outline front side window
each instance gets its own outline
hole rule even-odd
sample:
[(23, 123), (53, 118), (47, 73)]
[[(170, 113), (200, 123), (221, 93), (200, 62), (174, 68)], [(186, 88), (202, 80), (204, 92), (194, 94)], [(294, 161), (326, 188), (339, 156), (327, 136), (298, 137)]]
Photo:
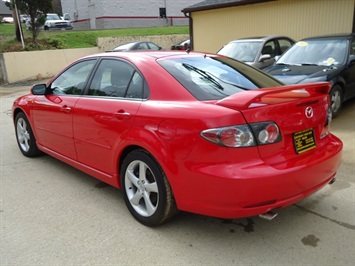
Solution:
[(51, 86), (51, 90), (53, 94), (60, 95), (81, 95), (84, 89), (85, 84), (96, 62), (96, 59), (90, 59), (92, 60), (87, 60), (79, 62), (72, 66), (67, 69), (62, 73), (52, 82)]
[(139, 99), (143, 98), (143, 88), (144, 80), (141, 75), (132, 65), (126, 62), (120, 60), (110, 59), (103, 59), (100, 63), (95, 73), (92, 81), (89, 87), (88, 95), (96, 96), (109, 97), (133, 98), (137, 98)]
[(230, 58), (222, 57), (216, 57), (198, 56), (194, 57), (188, 56), (189, 57), (164, 59), (158, 61), (160, 65), (179, 81), (185, 88), (199, 100), (215, 100), (222, 99), (236, 93), (247, 90), (251, 90), (266, 87), (273, 87), (282, 85), (280, 82), (273, 78), (254, 68)]
[(275, 57), (275, 45), (274, 41), (268, 41), (270, 42), (266, 42), (263, 48), (261, 53), (263, 54), (261, 55), (268, 54), (272, 57)]
[(286, 39), (279, 39), (278, 41), (280, 49), (280, 54), (278, 55), (281, 55), (283, 53), (293, 45), (293, 44), (290, 40)]

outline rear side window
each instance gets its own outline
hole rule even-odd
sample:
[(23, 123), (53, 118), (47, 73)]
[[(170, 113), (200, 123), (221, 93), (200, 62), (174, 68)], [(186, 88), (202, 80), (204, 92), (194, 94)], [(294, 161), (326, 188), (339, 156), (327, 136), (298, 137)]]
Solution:
[(106, 97), (132, 98), (141, 99), (144, 97), (148, 97), (143, 93), (144, 87), (144, 80), (141, 75), (132, 65), (126, 62), (120, 60), (110, 59), (103, 59), (100, 63), (96, 71), (92, 81), (89, 87), (88, 95)]
[(230, 58), (222, 57), (211, 57), (203, 56), (199, 57), (187, 56), (189, 57), (164, 59), (158, 61), (160, 65), (164, 68), (173, 76), (193, 95), (199, 100), (215, 100), (222, 99), (236, 93), (247, 90), (251, 90), (266, 87), (274, 87), (282, 85), (282, 83), (260, 71), (254, 68)]

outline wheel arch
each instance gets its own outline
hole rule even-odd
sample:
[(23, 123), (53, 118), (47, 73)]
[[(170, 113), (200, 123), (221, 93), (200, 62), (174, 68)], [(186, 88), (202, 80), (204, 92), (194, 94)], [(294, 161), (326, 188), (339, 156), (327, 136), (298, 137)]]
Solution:
[(13, 113), (12, 115), (13, 123), (15, 123), (16, 115), (17, 117), (18, 113), (22, 113), (20, 112), (24, 113), (24, 114), (27, 118), (32, 128), (32, 123), (28, 114), (22, 109), (18, 107), (12, 110), (14, 111), (12, 111)]
[(167, 163), (169, 163), (166, 159), (163, 154), (159, 154), (159, 155), (152, 152), (149, 150), (153, 150), (146, 147), (144, 147), (140, 145), (134, 144), (130, 144), (123, 148), (121, 152), (119, 153), (116, 161), (117, 161), (116, 169), (117, 173), (117, 180), (118, 188), (122, 189), (122, 187), (120, 175), (121, 167), (124, 160), (129, 153), (136, 150), (141, 150), (146, 153), (157, 163), (164, 173), (171, 188), (172, 193), (174, 198), (174, 186), (172, 180), (171, 181), (169, 177), (169, 173), (167, 170)]
[(121, 187), (120, 178), (120, 174), (121, 166), (124, 160), (128, 154), (136, 150), (141, 150), (149, 155), (153, 160), (157, 162), (157, 163), (163, 170), (165, 172), (163, 168), (164, 168), (161, 162), (156, 157), (153, 153), (152, 153), (146, 148), (142, 146), (134, 144), (130, 144), (132, 145), (127, 145), (120, 153), (118, 156), (117, 161), (118, 163), (116, 168), (117, 170), (118, 182), (120, 189)]
[[(128, 209), (136, 220), (147, 226), (154, 226), (162, 224), (174, 217), (178, 212), (177, 206), (170, 182), (167, 180), (166, 175), (161, 166), (154, 156), (145, 149), (141, 147), (132, 145), (123, 151), (120, 161), (123, 167), (120, 171), (124, 172), (133, 164), (135, 169), (139, 164), (139, 173), (141, 173), (141, 163), (145, 164), (149, 169), (150, 177), (146, 179), (146, 173), (143, 173), (143, 180), (141, 184), (139, 180), (137, 183), (126, 180), (131, 180), (131, 178), (127, 178), (125, 173), (120, 177), (121, 187), (122, 188), (125, 202)], [(146, 183), (150, 183), (152, 180), (156, 189), (152, 190), (148, 190), (149, 196), (143, 196), (142, 189), (146, 191), (146, 188), (141, 187)], [(155, 206), (152, 208), (147, 208), (145, 203), (141, 203), (141, 199), (144, 198), (144, 202), (148, 201), (150, 206)], [(139, 178), (137, 173), (132, 172), (129, 174), (135, 176), (134, 179)], [(140, 197), (139, 203), (136, 201), (137, 195)], [(132, 187), (135, 187), (137, 190), (133, 192)], [(135, 197), (134, 204), (130, 201)], [(152, 191), (153, 196), (151, 199), (150, 195)], [(129, 182), (128, 187), (126, 182)]]
[[(332, 82), (332, 86), (331, 89), (335, 87), (335, 86), (339, 86), (341, 89), (343, 97), (345, 93), (345, 88), (346, 84), (345, 80), (341, 79), (343, 78), (339, 78), (337, 79)], [(344, 98), (343, 99), (344, 101)]]
[(145, 150), (145, 149), (137, 145), (131, 145), (124, 148), (119, 156), (118, 160), (118, 164), (116, 170), (117, 168), (118, 183), (121, 188), (120, 178), (120, 174), (121, 166), (124, 160), (129, 153), (135, 150), (136, 150), (140, 149)]
[(30, 110), (21, 108), (22, 107), (18, 106), (12, 110), (12, 117), (14, 126), (16, 126), (15, 123), (16, 116), (20, 113), (23, 113), (26, 117), (30, 126), (32, 129), (32, 131), (36, 138), (36, 131), (33, 125), (33, 123), (32, 118), (30, 114)]
[[(29, 116), (25, 111), (20, 108), (15, 108), (12, 110), (13, 114), (13, 121), (15, 129), (15, 133), (18, 145), (23, 155), (27, 157), (36, 157), (42, 154), (43, 152), (38, 148), (35, 133)], [(18, 123), (19, 119), (22, 119), (25, 124), (29, 124), (25, 128), (26, 134), (28, 134), (28, 137), (26, 137), (27, 141), (24, 141), (28, 144), (23, 144), (23, 142), (19, 140), (18, 127)], [(25, 133), (21, 133), (19, 134), (23, 134)], [(22, 146), (26, 146), (25, 148)]]

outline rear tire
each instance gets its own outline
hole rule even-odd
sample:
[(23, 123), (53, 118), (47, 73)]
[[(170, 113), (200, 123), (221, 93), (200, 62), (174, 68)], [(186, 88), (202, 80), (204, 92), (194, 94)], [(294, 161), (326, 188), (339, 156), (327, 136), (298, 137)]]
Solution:
[(38, 148), (36, 144), (36, 140), (29, 122), (25, 114), (21, 112), (16, 115), (15, 119), (15, 123), (16, 139), (21, 152), (24, 156), (29, 157), (34, 157), (39, 155), (43, 153), (38, 149)]
[(147, 226), (154, 226), (162, 224), (168, 221), (177, 213), (177, 209), (170, 185), (169, 184), (163, 171), (159, 165), (148, 153), (143, 150), (136, 150), (131, 152), (130, 152), (122, 162), (120, 176), (124, 199), (127, 207), (136, 220)]
[(335, 118), (340, 112), (342, 106), (343, 98), (343, 93), (341, 88), (340, 85), (336, 85), (331, 89), (330, 94), (330, 101), (331, 105), (332, 117)]

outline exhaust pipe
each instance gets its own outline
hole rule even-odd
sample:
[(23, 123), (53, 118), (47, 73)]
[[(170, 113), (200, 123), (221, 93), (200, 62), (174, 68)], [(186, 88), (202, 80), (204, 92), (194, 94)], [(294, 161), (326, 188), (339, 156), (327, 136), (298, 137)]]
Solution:
[(334, 179), (333, 177), (329, 183), (330, 185), (333, 184), (336, 180), (335, 176)]
[(275, 213), (271, 211), (269, 211), (263, 214), (260, 214), (259, 217), (267, 220), (271, 220), (275, 218), (278, 214), (279, 213)]

